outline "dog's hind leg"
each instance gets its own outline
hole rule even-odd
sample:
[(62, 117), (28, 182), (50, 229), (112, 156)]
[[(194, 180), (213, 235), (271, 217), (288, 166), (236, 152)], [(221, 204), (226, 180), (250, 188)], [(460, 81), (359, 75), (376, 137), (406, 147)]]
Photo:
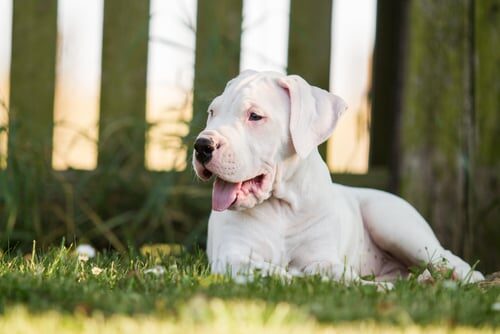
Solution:
[(408, 266), (426, 264), (430, 262), (435, 263), (440, 263), (453, 270), (460, 280), (468, 282), (473, 282), (485, 279), (480, 272), (471, 270), (471, 266), (457, 256), (442, 247), (429, 225), (425, 220), (409, 203), (394, 195), (377, 190), (367, 189), (348, 188), (358, 200), (365, 227), (376, 244), (382, 249), (401, 261)]

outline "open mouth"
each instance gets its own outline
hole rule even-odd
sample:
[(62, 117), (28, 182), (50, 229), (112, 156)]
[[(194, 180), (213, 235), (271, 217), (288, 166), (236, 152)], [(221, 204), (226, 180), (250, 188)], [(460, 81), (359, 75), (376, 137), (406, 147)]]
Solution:
[(223, 180), (219, 177), (216, 177), (213, 187), (212, 204), (213, 211), (223, 211), (229, 208), (236, 203), (239, 198), (245, 197), (251, 194), (257, 194), (262, 188), (266, 174), (261, 174), (245, 181), (235, 183)]
[(203, 175), (207, 180), (210, 179), (213, 174), (213, 173), (208, 170), (209, 169), (204, 168), (202, 172)]

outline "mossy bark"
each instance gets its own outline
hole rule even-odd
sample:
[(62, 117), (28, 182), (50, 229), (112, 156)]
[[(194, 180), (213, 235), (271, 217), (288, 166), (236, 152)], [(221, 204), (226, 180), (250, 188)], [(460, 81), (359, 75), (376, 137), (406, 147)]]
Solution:
[(500, 113), (500, 0), (483, 0), (475, 2), (474, 15), (474, 30), (475, 50), (474, 57), (475, 71), (474, 90), (475, 94), (474, 105), (474, 134), (472, 146), (474, 150), (474, 168), (471, 177), (471, 187), (474, 209), (473, 215), (474, 223), (471, 227), (474, 255), (482, 261), (482, 265), (496, 271), (500, 269)]
[[(498, 232), (488, 245), (490, 255), (480, 252), (478, 234), (485, 230), (498, 229), (498, 185), (492, 185), (491, 180), (498, 180), (498, 154), (492, 150), (498, 138), (498, 82), (498, 55), (495, 51), (494, 42), (498, 40), (498, 20), (483, 22), (483, 15), (497, 16), (488, 4), (469, 0), (453, 1), (439, 1), (423, 0), (412, 2), (410, 15), (409, 62), (402, 120), (402, 147), (404, 155), (402, 162), (402, 193), (430, 222), (443, 245), (472, 262), (478, 259), (482, 260), (481, 268), (492, 269), (496, 256), (491, 254), (500, 253), (500, 244), (498, 240)], [(485, 177), (479, 182), (478, 173)], [(488, 210), (482, 207), (488, 203)], [(481, 214), (489, 216), (481, 219)]]

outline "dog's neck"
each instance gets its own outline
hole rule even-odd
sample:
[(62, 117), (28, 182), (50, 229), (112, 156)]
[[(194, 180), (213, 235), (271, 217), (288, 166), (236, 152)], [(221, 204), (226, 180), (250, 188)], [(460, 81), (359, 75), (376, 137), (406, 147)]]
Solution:
[(324, 196), (323, 188), (331, 186), (331, 177), (327, 165), (322, 159), (317, 148), (304, 159), (295, 154), (291, 156), (276, 167), (276, 174), (274, 184), (273, 197), (288, 203), (292, 210), (296, 212), (301, 211), (301, 208), (310, 208), (312, 203), (321, 203), (320, 198)]

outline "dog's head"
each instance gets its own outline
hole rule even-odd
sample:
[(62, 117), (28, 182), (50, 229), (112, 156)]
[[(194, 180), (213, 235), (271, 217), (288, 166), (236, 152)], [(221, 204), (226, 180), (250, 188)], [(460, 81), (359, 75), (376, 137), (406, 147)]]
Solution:
[(303, 160), (331, 135), (339, 117), (347, 107), (341, 98), (321, 89), (312, 86), (299, 76), (293, 75), (287, 76), (273, 72), (263, 72), (245, 71), (228, 83), (222, 95), (215, 98), (208, 108), (208, 118), (206, 127), (196, 138), (193, 159), (194, 168), (199, 178), (206, 181), (215, 175), (212, 203), (213, 210), (220, 211), (231, 209), (239, 210), (253, 207), (269, 198), (272, 194), (276, 168), (281, 163), (296, 154)]

